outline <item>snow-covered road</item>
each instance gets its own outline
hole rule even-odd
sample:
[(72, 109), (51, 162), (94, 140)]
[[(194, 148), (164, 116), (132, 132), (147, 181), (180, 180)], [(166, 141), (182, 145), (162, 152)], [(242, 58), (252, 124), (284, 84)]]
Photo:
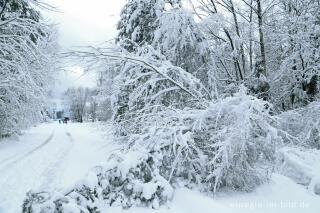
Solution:
[(32, 128), (16, 140), (10, 139), (0, 142), (0, 213), (14, 213), (21, 212), (21, 205), (26, 193), (30, 190), (40, 190), (44, 187), (46, 191), (54, 190), (71, 186), (81, 178), (86, 175), (89, 169), (101, 161), (106, 160), (107, 154), (111, 149), (109, 145), (112, 144), (108, 137), (103, 137), (99, 131), (89, 124), (75, 124), (71, 123), (66, 125), (54, 123), (49, 124), (43, 124)]

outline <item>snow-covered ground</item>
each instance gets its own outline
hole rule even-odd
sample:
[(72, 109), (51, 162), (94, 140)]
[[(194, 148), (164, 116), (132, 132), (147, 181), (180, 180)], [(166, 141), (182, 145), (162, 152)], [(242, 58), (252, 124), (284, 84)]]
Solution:
[[(103, 133), (92, 124), (72, 124), (65, 125), (54, 123), (49, 124), (43, 124), (31, 129), (17, 139), (7, 139), (0, 143), (0, 213), (16, 213), (21, 212), (21, 205), (26, 193), (30, 190), (41, 191), (41, 189), (47, 191), (57, 190), (70, 187), (87, 174), (88, 170), (100, 162), (105, 161), (111, 151), (118, 147), (112, 143), (111, 134)], [(173, 201), (166, 207), (162, 207), (158, 210), (154, 210), (134, 207), (125, 211), (120, 208), (106, 208), (105, 212), (147, 213), (147, 212), (170, 213), (194, 213), (198, 212), (209, 213), (215, 212), (224, 213), (245, 213), (249, 212), (262, 213), (282, 213), (293, 212), (316, 213), (320, 212), (320, 196), (310, 193), (307, 188), (280, 174), (274, 174), (271, 181), (259, 187), (253, 193), (221, 193), (215, 198), (184, 188), (176, 190)]]
[(23, 135), (17, 139), (8, 139), (0, 142), (0, 213), (14, 213), (21, 212), (21, 205), (26, 193), (30, 190), (44, 190), (48, 191), (60, 188), (68, 187), (74, 185), (76, 181), (86, 175), (87, 171), (96, 164), (101, 161), (105, 161), (108, 155), (111, 150), (110, 145), (112, 140), (108, 137), (102, 137), (102, 134), (91, 124), (82, 124), (70, 123), (65, 125), (54, 122), (40, 125), (29, 130)]
[[(153, 211), (156, 213), (215, 213), (213, 212), (222, 213), (290, 213), (320, 213), (320, 197), (309, 194), (304, 187), (295, 183), (288, 178), (278, 174), (274, 174), (270, 183), (265, 184), (257, 188), (256, 192), (248, 193), (229, 193), (221, 194), (214, 199), (197, 192), (184, 188), (176, 190), (174, 198), (169, 208), (162, 207), (160, 210)], [(128, 213), (147, 213), (151, 211), (150, 209), (138, 208), (132, 208), (125, 212)], [(124, 212), (119, 208), (114, 208), (109, 212), (117, 213)]]

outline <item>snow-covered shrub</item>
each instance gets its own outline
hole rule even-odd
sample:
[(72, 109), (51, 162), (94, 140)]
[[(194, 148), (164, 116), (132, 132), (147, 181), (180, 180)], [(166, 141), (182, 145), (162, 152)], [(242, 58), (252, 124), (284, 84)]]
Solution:
[(106, 165), (96, 167), (94, 172), (89, 173), (86, 179), (79, 183), (72, 189), (63, 193), (55, 193), (51, 194), (47, 192), (29, 192), (23, 204), (23, 213), (34, 213), (38, 212), (53, 213), (81, 212), (82, 213), (101, 212), (105, 209), (111, 206), (121, 206), (125, 209), (135, 206), (146, 207), (157, 209), (172, 199), (173, 195), (173, 189), (167, 180), (160, 175), (158, 170), (160, 162), (161, 156), (154, 153), (149, 153), (142, 149), (136, 150), (133, 149), (126, 152), (114, 154)]
[(219, 103), (211, 105), (203, 114), (196, 119), (192, 127), (195, 131), (195, 144), (198, 145), (202, 152), (207, 158), (205, 165), (204, 173), (205, 181), (212, 186), (215, 192), (217, 188), (226, 187), (230, 189), (250, 191), (268, 179), (272, 168), (272, 163), (274, 159), (274, 146), (280, 139), (277, 135), (276, 129), (272, 126), (274, 122), (272, 118), (269, 114), (268, 103), (251, 96), (245, 95), (244, 90), (233, 97), (227, 98)]
[(98, 176), (104, 190), (102, 192), (103, 198), (109, 202), (110, 206), (114, 204), (117, 205), (121, 204), (122, 208), (128, 208), (132, 206), (140, 206), (151, 207), (157, 209), (161, 205), (165, 204), (173, 197), (173, 190), (168, 181), (163, 178), (159, 173), (159, 169), (162, 157), (159, 152), (157, 153), (152, 153), (148, 152), (141, 147), (140, 149), (133, 149), (115, 156), (118, 160), (117, 166), (112, 169), (105, 172), (101, 172)]
[(320, 111), (320, 103), (318, 101), (312, 103), (305, 107), (281, 113), (279, 116), (279, 130), (284, 140), (286, 146), (282, 148), (278, 151), (278, 155), (277, 168), (280, 173), (293, 179), (295, 182), (306, 186), (311, 193), (316, 194), (320, 194), (320, 178), (319, 180), (320, 168), (317, 166), (320, 162), (320, 117), (319, 119)]
[(284, 138), (285, 138), (285, 142), (312, 148), (320, 149), (320, 102), (318, 101), (312, 103), (305, 107), (295, 110), (285, 112), (279, 115), (280, 120), (280, 129), (287, 133)]
[(132, 129), (140, 129), (136, 133), (128, 130), (130, 134), (125, 139), (131, 148), (137, 147), (144, 147), (152, 153), (157, 153), (160, 151), (163, 157), (159, 170), (160, 174), (173, 184), (182, 180), (188, 185), (192, 185), (196, 184), (204, 190), (215, 192), (221, 188), (249, 191), (253, 189), (258, 185), (268, 180), (274, 158), (274, 145), (281, 139), (277, 136), (277, 132), (273, 125), (274, 121), (270, 115), (267, 103), (252, 96), (246, 95), (244, 90), (234, 96), (213, 103), (205, 109), (190, 109), (180, 110), (171, 108), (167, 108), (146, 114), (144, 113), (127, 122), (132, 126)]

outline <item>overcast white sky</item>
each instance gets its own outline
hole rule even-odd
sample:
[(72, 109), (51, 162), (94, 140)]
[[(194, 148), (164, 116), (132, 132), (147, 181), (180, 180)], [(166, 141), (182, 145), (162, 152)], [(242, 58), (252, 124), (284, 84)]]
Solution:
[[(60, 12), (46, 12), (45, 17), (58, 24), (59, 30), (59, 41), (61, 48), (70, 49), (75, 46), (83, 46), (91, 44), (97, 44), (111, 39), (116, 36), (116, 24), (119, 19), (120, 11), (127, 0), (51, 0), (47, 0), (50, 4), (57, 7)], [(79, 78), (81, 74), (81, 68), (73, 68), (75, 72), (64, 73), (59, 77), (62, 79), (58, 86), (61, 90), (73, 86), (94, 86), (95, 82), (93, 74), (89, 74)]]
[(49, 12), (48, 17), (55, 22), (60, 24), (60, 42), (63, 47), (68, 47), (78, 45), (83, 45), (102, 42), (112, 38), (116, 35), (116, 24), (119, 19), (119, 15), (122, 8), (126, 1), (124, 0), (52, 0), (48, 0), (49, 4), (56, 6), (61, 12), (58, 13), (54, 12)]

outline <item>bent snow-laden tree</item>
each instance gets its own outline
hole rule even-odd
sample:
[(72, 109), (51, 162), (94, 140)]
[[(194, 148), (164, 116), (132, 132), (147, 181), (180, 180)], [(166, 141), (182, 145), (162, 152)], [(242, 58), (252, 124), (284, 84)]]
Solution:
[[(121, 119), (121, 117), (150, 106), (157, 105), (174, 106), (181, 108), (191, 104), (205, 105), (206, 98), (209, 98), (209, 93), (199, 80), (194, 77), (189, 73), (165, 60), (165, 57), (151, 47), (147, 46), (142, 48), (138, 48), (137, 53), (129, 53), (117, 47), (113, 48), (91, 48), (73, 53), (72, 56), (80, 57), (83, 61), (87, 61), (88, 64), (96, 64), (91, 61), (112, 59), (114, 61), (120, 61), (118, 71), (114, 79), (113, 98), (115, 113), (115, 118)], [(187, 96), (191, 97), (190, 101), (185, 101)]]
[(0, 3), (0, 137), (7, 136), (16, 133), (22, 128), (29, 124), (39, 120), (44, 114), (40, 115), (43, 110), (44, 96), (49, 85), (49, 79), (52, 75), (55, 67), (55, 62), (57, 55), (56, 35), (54, 29), (47, 24), (44, 23), (41, 19), (40, 13), (31, 6), (28, 1), (5, 1), (1, 0)]

